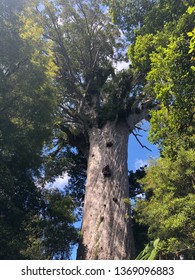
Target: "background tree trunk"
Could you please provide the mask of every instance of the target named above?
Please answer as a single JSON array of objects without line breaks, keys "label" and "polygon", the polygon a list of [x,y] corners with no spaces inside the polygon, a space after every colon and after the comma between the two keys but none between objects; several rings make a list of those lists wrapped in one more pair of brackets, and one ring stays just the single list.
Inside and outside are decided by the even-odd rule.
[{"label": "background tree trunk", "polygon": [[127,259],[133,258],[133,239],[130,218],[129,188],[128,179],[127,156],[127,150],[129,131],[126,123],[109,122],[102,128],[92,128],[89,133],[90,146],[87,173],[86,191],[84,205],[84,212],[82,224],[81,239],[78,251],[77,258],[80,259],[102,260]]}]

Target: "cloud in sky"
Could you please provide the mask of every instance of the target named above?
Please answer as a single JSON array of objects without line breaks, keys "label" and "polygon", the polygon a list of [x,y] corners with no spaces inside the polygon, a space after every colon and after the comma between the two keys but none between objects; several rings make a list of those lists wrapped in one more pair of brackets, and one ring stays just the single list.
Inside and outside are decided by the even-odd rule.
[{"label": "cloud in sky", "polygon": [[125,70],[129,68],[130,63],[129,62],[121,61],[122,62],[115,63],[115,68],[116,66],[117,71]]},{"label": "cloud in sky", "polygon": [[67,185],[69,178],[68,174],[67,173],[63,173],[65,174],[62,174],[62,176],[60,176],[57,178],[56,179],[53,183],[48,183],[46,184],[46,188],[56,188],[60,190],[63,190],[65,186],[66,185]]},{"label": "cloud in sky", "polygon": [[135,170],[139,169],[140,167],[144,167],[145,165],[149,165],[148,164],[147,160],[137,159],[136,159],[134,163]]}]

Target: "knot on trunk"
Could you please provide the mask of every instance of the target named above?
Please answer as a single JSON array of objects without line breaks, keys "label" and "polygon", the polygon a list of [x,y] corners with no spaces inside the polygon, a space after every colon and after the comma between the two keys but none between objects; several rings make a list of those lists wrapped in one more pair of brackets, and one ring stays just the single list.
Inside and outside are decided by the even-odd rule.
[{"label": "knot on trunk", "polygon": [[102,172],[105,178],[106,177],[110,177],[111,175],[111,171],[109,165],[106,165],[102,170]]},{"label": "knot on trunk", "polygon": [[110,148],[111,147],[113,146],[113,143],[110,141],[106,143],[106,147]]},{"label": "knot on trunk", "polygon": [[113,198],[113,200],[117,205],[118,201],[117,198]]}]

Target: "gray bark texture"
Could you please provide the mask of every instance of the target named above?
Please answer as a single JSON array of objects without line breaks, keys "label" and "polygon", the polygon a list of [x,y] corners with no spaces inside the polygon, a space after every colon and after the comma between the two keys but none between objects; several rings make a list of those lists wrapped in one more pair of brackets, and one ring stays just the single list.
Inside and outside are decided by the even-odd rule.
[{"label": "gray bark texture", "polygon": [[89,133],[89,138],[90,148],[88,161],[86,190],[84,204],[84,210],[81,234],[81,238],[78,250],[77,259],[84,260],[119,260],[132,259],[134,250],[130,216],[130,203],[128,203],[129,195],[128,170],[127,165],[127,152],[129,132],[129,128],[126,122],[118,122],[107,122],[103,128],[92,127]]}]

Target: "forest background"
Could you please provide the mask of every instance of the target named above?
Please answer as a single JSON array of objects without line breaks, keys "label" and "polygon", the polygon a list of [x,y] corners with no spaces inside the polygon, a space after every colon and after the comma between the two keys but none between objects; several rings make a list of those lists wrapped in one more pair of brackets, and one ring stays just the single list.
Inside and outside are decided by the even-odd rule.
[{"label": "forest background", "polygon": [[[158,0],[94,1],[62,1],[65,6],[81,5],[89,12],[89,2],[103,10],[103,15],[108,17],[111,23],[106,35],[102,50],[103,69],[110,72],[99,72],[109,87],[116,87],[118,91],[124,86],[127,93],[137,101],[136,114],[140,116],[146,102],[152,100],[153,104],[145,118],[151,126],[141,119],[130,133],[128,167],[132,169],[133,152],[136,152],[135,159],[144,161],[128,174],[129,182],[132,224],[135,247],[135,259],[195,259],[195,180],[194,127],[195,25],[195,1]],[[60,77],[68,75],[59,71],[60,64],[55,55],[53,43],[43,36],[43,18],[53,20],[53,16],[59,12],[60,1],[30,1],[0,0],[0,156],[0,259],[69,259],[73,248],[80,240],[81,234],[74,224],[82,219],[87,163],[78,128],[73,131],[73,127],[64,125],[64,120],[72,121],[72,108],[63,107],[66,94],[72,85]],[[104,95],[100,121],[100,126],[109,120],[113,120],[113,110],[120,114],[124,113],[124,107],[114,107],[128,97],[122,91],[121,96],[109,95],[116,98],[107,100]],[[54,184],[59,176],[65,176],[69,179],[63,191],[56,188],[47,188],[48,184]],[[119,51],[114,54],[114,75],[109,67],[107,58],[113,49]],[[70,41],[70,53],[75,69],[81,67],[76,60],[78,53],[73,49]],[[69,27],[63,26],[63,20],[59,16],[56,22],[72,35],[75,31]],[[152,148],[155,159],[145,163],[145,154],[149,155]],[[48,28],[52,37],[54,29],[50,21],[50,25],[45,24],[45,33]],[[151,144],[145,142],[145,128],[149,129],[149,140]],[[135,148],[133,141],[140,145],[140,152]],[[130,79],[133,86],[129,89],[127,84]],[[84,117],[88,109],[83,104]],[[123,64],[127,66],[123,69],[116,68]],[[112,76],[114,86],[109,82]]]}]

